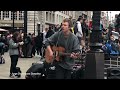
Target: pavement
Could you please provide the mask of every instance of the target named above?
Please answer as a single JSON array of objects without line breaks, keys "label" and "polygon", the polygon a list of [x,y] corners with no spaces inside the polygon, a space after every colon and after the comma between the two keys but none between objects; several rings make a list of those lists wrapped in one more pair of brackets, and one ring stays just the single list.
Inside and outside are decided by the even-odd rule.
[{"label": "pavement", "polygon": [[[3,56],[3,57],[5,60],[5,64],[0,64],[0,79],[25,79],[26,71],[31,67],[32,63],[39,62],[40,60],[40,56],[39,55],[35,55],[35,57],[31,58],[19,58],[18,61],[17,67],[20,67],[22,72],[21,77],[19,78],[10,78],[9,76],[10,72],[10,68],[11,62],[10,57],[8,52],[6,52]],[[104,79],[107,79],[105,76]]]},{"label": "pavement", "polygon": [[[31,67],[32,63],[34,63],[40,61],[40,56],[36,55],[34,56],[36,57],[30,58],[19,58],[18,61],[17,67],[20,67],[22,72],[21,77],[21,78],[14,78],[16,79],[25,79],[26,71]],[[0,79],[15,79],[13,78],[11,78],[9,77],[10,71],[11,60],[8,52],[6,52],[3,56],[5,60],[5,64],[0,64]]]}]

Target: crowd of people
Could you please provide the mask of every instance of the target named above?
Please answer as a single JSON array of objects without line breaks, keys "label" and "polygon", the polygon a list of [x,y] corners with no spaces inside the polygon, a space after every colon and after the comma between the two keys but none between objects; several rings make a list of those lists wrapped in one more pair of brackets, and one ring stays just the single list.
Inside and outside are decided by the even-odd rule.
[{"label": "crowd of people", "polygon": [[[66,19],[60,24],[62,25],[56,25],[53,29],[51,26],[48,28],[44,28],[46,29],[42,32],[40,32],[36,37],[35,35],[30,33],[26,34],[26,37],[24,37],[25,33],[22,31],[11,33],[8,33],[4,35],[1,35],[0,39],[1,47],[1,58],[5,51],[7,51],[5,52],[9,51],[9,53],[11,60],[10,73],[10,77],[14,77],[15,76],[14,73],[16,71],[16,67],[18,62],[18,58],[27,57],[31,58],[35,56],[37,54],[38,56],[39,54],[41,58],[45,58],[45,49],[47,48],[46,43],[52,44],[51,43],[47,41],[59,32],[62,32],[63,30],[63,35],[64,37],[64,33],[67,34],[66,31],[69,33],[69,30],[71,33],[73,34],[71,34],[73,38],[74,38],[72,42],[70,43],[74,42],[74,39],[75,39],[77,46],[78,47],[74,46],[74,50],[76,48],[78,48],[78,52],[79,50],[80,43],[83,49],[85,46],[86,35],[87,37],[88,35],[88,27],[87,23],[88,23],[86,19],[84,19],[81,17],[79,17],[76,24],[77,24],[77,28],[78,28],[75,34],[74,26],[72,24],[70,19]],[[75,57],[74,54],[72,55],[73,59]],[[77,36],[79,38],[77,38],[73,36]],[[58,78],[61,78],[61,76],[58,76]],[[63,41],[63,45],[64,47],[64,43]],[[71,51],[70,52],[73,50],[71,48]],[[72,48],[73,46],[70,47]],[[67,21],[67,25],[66,23]],[[69,67],[68,69],[70,69]],[[64,31],[65,29],[65,32]],[[65,66],[66,68],[66,65]]]},{"label": "crowd of people", "polygon": [[[56,68],[56,70],[54,78],[49,75],[49,72],[47,75],[47,79],[69,79],[71,78],[70,71],[71,73],[71,69],[74,63],[74,60],[72,59],[76,59],[78,53],[85,53],[90,50],[89,44],[90,40],[90,35],[92,28],[92,20],[89,24],[88,22],[89,21],[81,16],[79,16],[79,17],[73,26],[73,24],[70,19],[65,18],[61,24],[62,25],[56,25],[53,29],[51,25],[49,28],[46,28],[36,36],[35,36],[34,32],[33,34],[30,33],[26,34],[22,31],[18,32],[18,31],[11,34],[9,33],[5,35],[1,35],[0,40],[0,47],[1,58],[4,53],[5,52],[9,51],[10,58],[11,58],[10,77],[14,77],[14,73],[16,69],[17,61],[18,63],[18,58],[27,57],[31,58],[35,56],[36,54],[39,55],[40,55],[41,59],[44,58],[45,58],[45,50],[47,49],[49,53],[48,55],[51,57],[53,57],[53,52],[51,46],[55,45],[60,46],[65,48],[65,52],[70,53],[70,57],[64,56],[63,60],[62,61],[58,61],[56,60],[51,63],[54,64]],[[120,39],[119,32],[114,28],[110,26],[107,29],[102,26],[102,23],[100,27],[101,28],[103,44],[102,48],[101,49],[105,52],[103,53],[114,54],[120,54]],[[49,66],[49,61],[46,60],[46,65]],[[26,37],[23,36],[26,35]]]},{"label": "crowd of people", "polygon": [[[46,38],[48,38],[56,32],[57,32],[58,28],[59,28],[57,24],[54,31],[53,29],[52,31],[52,27],[47,28],[42,32],[40,32],[36,37],[33,32],[31,35],[31,33],[25,34],[22,30],[11,33],[7,33],[9,32],[2,34],[0,34],[1,35],[0,38],[0,62],[2,62],[2,60],[1,60],[3,57],[4,53],[9,51],[9,53],[11,60],[10,75],[10,77],[14,77],[15,75],[12,73],[15,72],[18,60],[18,58],[31,58],[35,56],[35,55],[39,55],[41,59],[44,58],[45,54],[45,42]],[[27,36],[24,36],[25,35]]]}]

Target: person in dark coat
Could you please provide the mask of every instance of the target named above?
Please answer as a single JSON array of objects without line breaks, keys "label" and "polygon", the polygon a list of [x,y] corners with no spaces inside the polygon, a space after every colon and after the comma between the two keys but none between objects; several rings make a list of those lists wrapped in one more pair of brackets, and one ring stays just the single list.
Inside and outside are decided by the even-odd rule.
[{"label": "person in dark coat", "polygon": [[35,45],[37,53],[37,55],[38,55],[42,56],[42,52],[41,51],[42,46],[43,42],[42,44],[43,40],[43,34],[41,32],[37,37],[36,35],[35,41]]},{"label": "person in dark coat", "polygon": [[50,26],[49,29],[46,35],[46,38],[48,38],[54,34],[54,32]]},{"label": "person in dark coat", "polygon": [[31,52],[32,56],[35,56],[35,36],[36,35],[32,34],[32,47],[33,45],[32,50],[32,54]]}]

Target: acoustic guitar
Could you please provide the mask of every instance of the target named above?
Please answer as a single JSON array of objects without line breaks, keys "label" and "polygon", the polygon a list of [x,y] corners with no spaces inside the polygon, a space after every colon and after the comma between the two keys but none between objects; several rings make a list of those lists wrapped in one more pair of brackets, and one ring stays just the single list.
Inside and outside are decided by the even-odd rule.
[{"label": "acoustic guitar", "polygon": [[[49,52],[46,48],[45,53],[45,59],[47,63],[52,63],[54,61],[52,60],[57,60],[58,61],[62,60],[64,56],[70,56],[72,54],[70,53],[65,53],[65,48],[61,47],[58,47],[55,46],[51,47],[51,48],[53,52],[53,57],[51,57],[49,56]],[[75,54],[78,56],[76,57],[80,57],[80,54],[79,53]]]}]

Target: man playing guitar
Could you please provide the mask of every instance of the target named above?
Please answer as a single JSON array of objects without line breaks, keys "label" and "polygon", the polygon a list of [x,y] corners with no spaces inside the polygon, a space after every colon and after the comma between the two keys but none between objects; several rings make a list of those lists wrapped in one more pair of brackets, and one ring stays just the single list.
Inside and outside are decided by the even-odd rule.
[{"label": "man playing guitar", "polygon": [[64,52],[64,53],[68,53],[66,56],[66,54],[62,56],[63,57],[58,59],[58,61],[57,58],[53,58],[53,59],[57,59],[56,60],[50,61],[48,61],[52,59],[46,59],[47,64],[48,63],[53,63],[55,66],[55,77],[51,78],[50,78],[48,73],[47,78],[48,79],[71,79],[71,71],[74,64],[74,59],[76,59],[78,54],[80,51],[80,44],[78,39],[73,33],[72,34],[70,30],[72,26],[72,24],[71,20],[66,18],[66,19],[63,20],[62,25],[62,30],[57,32],[47,39],[45,43],[46,47],[46,53],[49,53],[45,55],[47,56],[45,57],[54,57],[54,55],[53,48],[50,46],[63,47],[65,49]]}]

